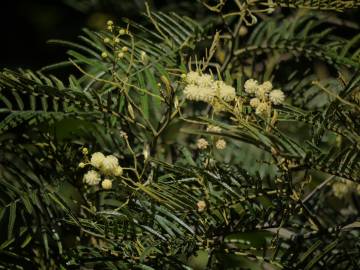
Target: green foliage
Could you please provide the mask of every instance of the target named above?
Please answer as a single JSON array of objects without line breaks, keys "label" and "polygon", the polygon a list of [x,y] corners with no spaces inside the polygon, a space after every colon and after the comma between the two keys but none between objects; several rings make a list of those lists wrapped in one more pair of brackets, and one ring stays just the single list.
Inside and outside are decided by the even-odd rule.
[{"label": "green foliage", "polygon": [[[173,12],[154,12],[146,5],[142,22],[125,19],[118,23],[109,22],[104,31],[85,30],[78,43],[51,39],[50,43],[68,47],[68,60],[35,71],[3,69],[0,74],[0,227],[4,232],[0,238],[0,269],[174,269],[359,269],[359,259],[360,121],[359,22],[344,19],[339,11],[357,15],[357,1],[220,1],[202,1],[203,9],[197,21]],[[193,102],[186,96],[184,74],[196,70],[236,87],[236,96],[229,101]],[[271,82],[285,93],[287,101],[273,104],[266,114],[258,113],[249,100],[253,97],[243,85],[248,78]],[[90,164],[91,155],[96,152],[115,155],[123,169],[122,175],[114,175]],[[100,185],[87,185],[83,177],[90,168],[102,172]],[[66,81],[55,76],[64,66],[73,68]],[[196,143],[198,138],[207,138],[207,148]],[[103,187],[104,178],[111,178],[112,188]],[[226,140],[226,147],[218,145],[219,140]]]}]

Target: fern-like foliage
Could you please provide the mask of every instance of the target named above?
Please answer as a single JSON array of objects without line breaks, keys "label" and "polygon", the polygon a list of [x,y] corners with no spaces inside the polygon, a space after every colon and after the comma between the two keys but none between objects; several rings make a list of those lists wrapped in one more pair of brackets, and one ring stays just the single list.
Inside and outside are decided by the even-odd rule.
[{"label": "fern-like foliage", "polygon": [[[176,13],[154,12],[146,5],[142,23],[124,19],[120,23],[108,22],[107,30],[95,32],[85,29],[78,42],[53,40],[49,43],[69,47],[68,59],[37,71],[4,69],[0,73],[0,226],[5,233],[0,236],[0,269],[232,269],[239,266],[249,269],[359,269],[359,208],[360,150],[359,91],[360,87],[358,22],[340,20],[335,13],[321,13],[326,10],[343,10],[358,7],[357,1],[220,1],[203,1],[205,16],[196,21]],[[187,73],[192,70],[198,72],[197,76],[206,74],[236,88],[236,98],[222,103],[191,102],[184,97],[184,87],[190,86]],[[254,97],[243,84],[249,77],[262,82],[270,80],[275,88],[282,88],[287,101],[272,104],[268,115],[261,115],[249,102]],[[109,159],[119,161],[122,170],[116,175],[91,159],[95,152],[105,153]],[[49,72],[59,72],[65,66],[72,66],[74,74],[65,82]],[[95,175],[90,181],[83,175],[92,170]],[[319,9],[323,11],[304,11],[297,8]],[[294,8],[282,12],[281,6]]]},{"label": "fern-like foliage", "polygon": [[332,10],[343,11],[344,9],[355,8],[359,6],[360,4],[358,1],[354,0],[320,0],[316,1],[306,0],[295,0],[291,1],[283,0],[276,0],[273,2],[282,7],[301,8],[317,9],[324,10]]}]

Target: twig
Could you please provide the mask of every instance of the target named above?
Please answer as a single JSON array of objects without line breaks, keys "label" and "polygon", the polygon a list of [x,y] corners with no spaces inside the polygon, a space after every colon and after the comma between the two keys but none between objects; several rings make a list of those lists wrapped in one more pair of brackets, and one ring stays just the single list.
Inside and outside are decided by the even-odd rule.
[{"label": "twig", "polygon": [[318,191],[328,183],[336,176],[333,175],[331,176],[324,181],[319,185],[311,192],[302,200],[302,203],[304,203],[308,200]]}]

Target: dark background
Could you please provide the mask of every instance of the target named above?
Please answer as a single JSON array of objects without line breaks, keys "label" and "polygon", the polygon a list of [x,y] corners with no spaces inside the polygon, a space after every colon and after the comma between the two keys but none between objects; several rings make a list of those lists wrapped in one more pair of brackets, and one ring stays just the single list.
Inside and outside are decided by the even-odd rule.
[{"label": "dark background", "polygon": [[9,0],[2,3],[0,10],[1,40],[0,63],[0,67],[16,68],[20,67],[25,68],[37,68],[64,59],[64,55],[65,49],[46,44],[47,40],[54,38],[72,40],[80,33],[81,29],[86,23],[88,15],[67,5],[63,1],[37,0],[17,0],[13,1]]},{"label": "dark background", "polygon": [[[112,19],[117,22],[121,17],[126,17],[134,20],[142,18],[138,16],[144,11],[144,0],[8,0],[1,1],[0,14],[0,68],[26,68],[37,69],[46,65],[62,61],[66,59],[66,49],[57,45],[45,44],[50,39],[59,39],[73,41],[77,42],[77,36],[81,34],[81,29],[85,27],[92,29],[103,29],[105,24],[108,19]],[[171,10],[176,8],[178,12],[183,7],[184,11],[196,14],[196,1],[166,0],[160,0],[156,1],[148,1],[152,8],[156,10]]]},{"label": "dark background", "polygon": [[[145,11],[144,0],[2,0],[0,10],[0,68],[9,68],[13,69],[22,68],[29,68],[35,70],[47,65],[66,60],[66,48],[57,45],[47,44],[49,39],[59,39],[77,42],[77,36],[82,34],[81,29],[85,27],[94,30],[104,29],[107,20],[111,19],[117,22],[124,16],[138,22],[142,20],[141,13]],[[194,18],[202,18],[206,9],[196,0],[147,0],[152,10],[173,11]],[[336,23],[341,23],[342,19],[357,21],[360,17],[360,10],[350,10],[336,15]],[[345,32],[341,28],[334,30],[337,34],[346,38],[352,38],[359,30],[357,26],[349,25],[355,31]],[[281,9],[286,13],[291,10]],[[333,20],[330,15],[329,21]]]}]

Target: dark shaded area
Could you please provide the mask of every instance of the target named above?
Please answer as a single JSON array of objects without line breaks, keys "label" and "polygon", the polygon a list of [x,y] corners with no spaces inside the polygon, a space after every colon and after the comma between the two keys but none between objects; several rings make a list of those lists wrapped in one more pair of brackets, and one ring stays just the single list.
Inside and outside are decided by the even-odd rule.
[{"label": "dark shaded area", "polygon": [[[45,43],[50,39],[58,39],[76,41],[76,37],[81,34],[81,28],[86,27],[92,29],[99,29],[103,28],[106,21],[110,18],[116,21],[121,17],[125,17],[135,20],[139,19],[139,15],[144,11],[144,0],[30,0],[21,0],[9,1],[3,1],[0,11],[1,38],[0,47],[0,68],[24,68],[37,69],[43,66],[65,60],[66,49],[55,45],[49,45]],[[185,1],[159,0],[157,1],[147,1],[153,10],[161,9],[168,10],[181,9],[189,14],[189,12],[196,14],[196,1]]]},{"label": "dark shaded area", "polygon": [[0,67],[16,68],[20,67],[25,68],[38,68],[44,65],[59,61],[64,57],[63,53],[65,49],[57,47],[46,45],[46,41],[52,38],[65,39],[73,39],[78,35],[86,20],[86,15],[66,5],[61,1],[54,1],[38,0],[34,1],[20,0],[14,1],[7,1],[3,3],[0,12],[1,38]]}]

